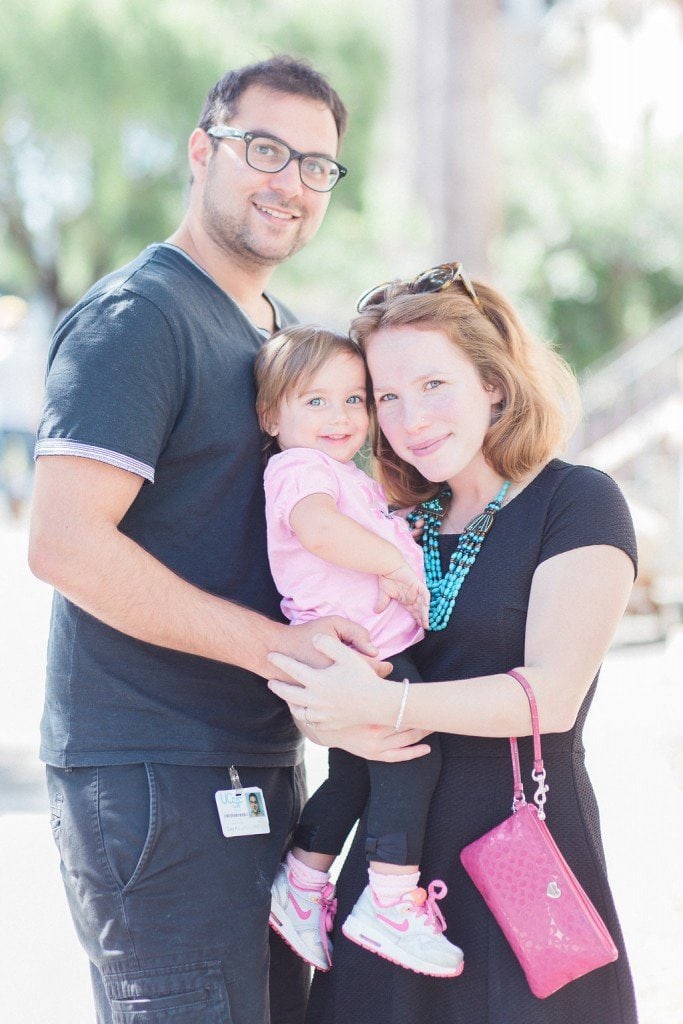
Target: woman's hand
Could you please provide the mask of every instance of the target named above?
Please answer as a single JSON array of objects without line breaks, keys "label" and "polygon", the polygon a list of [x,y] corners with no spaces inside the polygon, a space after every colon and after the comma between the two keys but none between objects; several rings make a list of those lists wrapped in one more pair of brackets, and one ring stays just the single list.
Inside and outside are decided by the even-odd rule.
[{"label": "woman's hand", "polygon": [[307,725],[301,716],[302,708],[297,708],[298,717],[297,725],[301,732],[312,742],[322,746],[341,748],[364,759],[388,762],[398,762],[414,759],[430,752],[430,745],[419,742],[428,734],[425,730],[407,729],[396,732],[381,726],[360,726],[352,728],[332,730],[325,730]]},{"label": "woman's hand", "polygon": [[318,728],[338,730],[360,726],[382,725],[389,729],[396,720],[402,697],[402,684],[382,679],[357,653],[332,637],[319,635],[312,640],[315,649],[329,658],[331,665],[323,668],[315,668],[280,653],[271,653],[267,660],[297,682],[289,683],[274,678],[268,682],[269,688],[288,703],[296,720]]}]

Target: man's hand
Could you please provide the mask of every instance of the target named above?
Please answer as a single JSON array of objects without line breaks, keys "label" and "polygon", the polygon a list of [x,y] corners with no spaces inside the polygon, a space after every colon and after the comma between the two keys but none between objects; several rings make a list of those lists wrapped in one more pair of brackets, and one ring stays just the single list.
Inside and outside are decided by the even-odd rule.
[{"label": "man's hand", "polygon": [[321,668],[331,665],[331,659],[313,645],[313,637],[328,636],[340,641],[346,646],[354,649],[373,670],[382,678],[388,676],[392,669],[392,664],[377,660],[377,649],[371,644],[367,630],[358,624],[339,616],[327,616],[310,622],[283,628],[278,639],[277,649],[279,653],[285,654],[312,667]]}]

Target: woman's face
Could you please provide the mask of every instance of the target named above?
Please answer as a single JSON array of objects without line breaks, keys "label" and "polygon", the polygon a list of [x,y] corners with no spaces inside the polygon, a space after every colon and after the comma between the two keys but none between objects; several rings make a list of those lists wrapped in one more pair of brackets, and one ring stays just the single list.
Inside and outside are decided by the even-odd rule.
[{"label": "woman's face", "polygon": [[503,399],[498,388],[487,389],[470,359],[441,330],[411,326],[384,327],[371,336],[367,348],[367,357],[380,426],[390,445],[403,460],[412,465],[430,482],[451,481],[464,471],[485,464],[481,448],[492,421],[493,407]]}]

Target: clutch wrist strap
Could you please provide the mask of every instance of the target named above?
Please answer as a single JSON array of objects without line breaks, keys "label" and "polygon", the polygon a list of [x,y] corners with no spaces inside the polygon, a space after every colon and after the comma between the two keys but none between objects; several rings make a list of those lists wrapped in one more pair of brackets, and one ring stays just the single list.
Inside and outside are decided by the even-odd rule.
[{"label": "clutch wrist strap", "polygon": [[[532,778],[537,785],[534,801],[537,807],[539,818],[545,819],[544,807],[548,788],[546,784],[546,773],[542,756],[540,729],[540,723],[537,704],[533,690],[527,679],[518,670],[510,670],[507,674],[516,680],[523,688],[529,701],[533,733],[534,763]],[[511,737],[510,742],[514,781],[513,796],[513,812],[526,803],[520,767],[518,746],[516,737]]]}]

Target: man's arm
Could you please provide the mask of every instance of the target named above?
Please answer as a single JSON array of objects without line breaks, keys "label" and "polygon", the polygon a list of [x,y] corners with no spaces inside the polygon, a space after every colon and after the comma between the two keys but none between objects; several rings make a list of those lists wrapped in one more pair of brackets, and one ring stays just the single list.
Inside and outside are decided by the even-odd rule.
[{"label": "man's arm", "polygon": [[[145,642],[241,666],[267,678],[273,671],[265,657],[271,649],[289,653],[295,648],[306,663],[316,655],[309,642],[315,632],[328,632],[327,628],[285,626],[244,607],[205,592],[179,577],[117,528],[142,487],[142,477],[92,459],[59,455],[42,457],[37,460],[29,548],[30,570],[88,613],[116,629]],[[332,630],[367,653],[367,634],[359,627],[340,619],[324,620]]]}]

